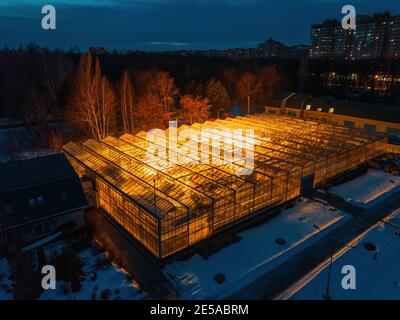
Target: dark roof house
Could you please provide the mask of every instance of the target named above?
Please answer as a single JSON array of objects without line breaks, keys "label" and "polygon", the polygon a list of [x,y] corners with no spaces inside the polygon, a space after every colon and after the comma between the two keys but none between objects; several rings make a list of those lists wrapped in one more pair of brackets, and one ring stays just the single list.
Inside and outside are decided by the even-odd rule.
[{"label": "dark roof house", "polygon": [[86,208],[87,204],[83,190],[79,179],[71,165],[63,154],[58,154],[39,158],[21,161],[0,165],[0,231],[10,229],[36,221],[47,219],[53,216],[64,214]]}]

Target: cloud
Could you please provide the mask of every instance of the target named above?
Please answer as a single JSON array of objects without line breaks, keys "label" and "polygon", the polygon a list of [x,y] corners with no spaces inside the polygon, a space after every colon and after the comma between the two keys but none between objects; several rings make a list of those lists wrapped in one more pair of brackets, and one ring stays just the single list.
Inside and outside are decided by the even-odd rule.
[{"label": "cloud", "polygon": [[183,42],[168,42],[158,41],[155,41],[151,42],[147,42],[146,44],[154,46],[177,46],[175,47],[189,46],[190,44],[191,43]]}]

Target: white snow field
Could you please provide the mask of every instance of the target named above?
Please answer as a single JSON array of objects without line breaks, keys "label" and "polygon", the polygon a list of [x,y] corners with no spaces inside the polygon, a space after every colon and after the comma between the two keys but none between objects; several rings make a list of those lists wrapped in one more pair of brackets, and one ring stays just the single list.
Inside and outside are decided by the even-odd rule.
[{"label": "white snow field", "polygon": [[[285,210],[275,217],[260,226],[241,232],[241,241],[231,245],[212,255],[206,261],[198,253],[185,261],[175,261],[164,267],[164,271],[175,283],[182,297],[186,299],[224,298],[250,284],[260,276],[271,270],[289,257],[315,242],[323,236],[325,232],[320,232],[315,226],[328,232],[348,219],[349,215],[318,202],[303,199],[302,202],[297,203],[295,207]],[[222,273],[226,279],[221,285],[213,279],[218,273]],[[275,242],[279,238],[285,239],[285,245],[280,245]]]},{"label": "white snow field", "polygon": [[337,186],[331,187],[328,191],[342,197],[347,201],[362,207],[370,207],[395,192],[400,190],[400,176],[393,176],[385,172],[370,168],[366,174],[348,182]]},{"label": "white snow field", "polygon": [[[345,300],[363,299],[370,300],[396,300],[400,299],[400,236],[396,234],[396,228],[380,222],[378,226],[374,227],[365,234],[355,246],[355,250],[350,248],[332,264],[331,275],[329,290],[330,299]],[[328,265],[318,273],[313,274],[314,278],[310,281],[300,290],[292,295],[290,299],[297,300],[318,300],[323,299],[323,295],[326,291],[329,271]],[[355,267],[356,275],[355,281],[356,286],[355,290],[350,289],[346,290],[341,287],[342,280],[345,275],[341,273],[342,269],[344,265],[351,265]],[[400,225],[400,208],[391,215],[390,222],[396,225]],[[377,248],[376,252],[367,250],[364,244],[373,244]]]},{"label": "white snow field", "polygon": [[[147,298],[147,294],[142,291],[134,280],[128,279],[128,275],[124,270],[109,262],[100,268],[96,267],[96,260],[105,257],[104,253],[95,253],[90,249],[86,249],[77,254],[88,262],[83,267],[83,272],[87,273],[86,279],[81,282],[81,291],[74,293],[65,293],[64,289],[66,284],[62,281],[57,281],[57,289],[43,291],[39,299],[42,300],[89,300],[93,299],[102,300],[101,294],[103,290],[110,290],[108,300],[141,300]],[[7,293],[5,285],[10,286],[12,285],[8,278],[9,273],[7,259],[0,259],[0,300],[13,300],[13,293]],[[96,274],[94,281],[91,277],[93,270]]]}]

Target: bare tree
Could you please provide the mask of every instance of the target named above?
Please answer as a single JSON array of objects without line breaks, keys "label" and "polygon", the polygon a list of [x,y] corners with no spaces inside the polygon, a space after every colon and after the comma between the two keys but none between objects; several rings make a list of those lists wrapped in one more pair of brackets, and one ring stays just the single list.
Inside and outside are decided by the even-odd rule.
[{"label": "bare tree", "polygon": [[60,126],[53,126],[47,135],[47,141],[49,146],[52,150],[56,152],[60,152],[65,142],[65,133],[63,132],[63,128]]},{"label": "bare tree", "polygon": [[179,89],[175,86],[174,81],[170,74],[164,71],[153,70],[149,70],[140,73],[138,77],[140,87],[143,94],[148,93],[148,92],[154,95],[158,98],[160,103],[164,111],[170,111],[171,107],[174,102],[174,97],[179,93]]},{"label": "bare tree", "polygon": [[234,100],[235,96],[235,87],[237,80],[238,75],[237,74],[236,69],[232,67],[225,69],[221,72],[221,79],[231,98],[231,100]]},{"label": "bare tree", "polygon": [[80,63],[71,100],[73,120],[86,128],[89,133],[92,137],[100,140],[107,136],[113,124],[115,111],[116,101],[114,91],[108,79],[101,74],[100,63],[98,59],[94,62],[91,54],[87,53],[81,57]]},{"label": "bare tree", "polygon": [[170,111],[170,108],[174,101],[174,96],[178,94],[179,90],[178,89],[175,85],[174,83],[174,79],[168,73],[164,71],[161,71],[157,73],[155,80],[155,89],[157,94],[158,94],[161,101],[162,106],[164,111]]},{"label": "bare tree", "polygon": [[43,71],[43,83],[33,88],[32,89],[24,106],[24,121],[41,136],[47,132],[45,132],[49,122],[53,120],[58,120],[62,118],[62,109],[60,106],[60,92],[64,84],[66,79],[70,73],[72,68],[72,63],[68,57],[61,53],[56,54],[58,55],[45,55],[42,57],[43,61],[41,67]]},{"label": "bare tree", "polygon": [[192,124],[196,122],[203,122],[207,120],[210,116],[210,110],[209,112],[210,107],[211,107],[207,98],[195,97],[188,95],[184,95],[180,99],[181,108],[178,115],[179,119],[186,123]]},{"label": "bare tree", "polygon": [[247,106],[247,113],[249,114],[251,110],[252,101],[255,95],[256,89],[256,80],[253,74],[249,72],[245,72],[240,78],[237,85],[237,92],[238,98],[241,104]]},{"label": "bare tree", "polygon": [[66,80],[70,73],[73,65],[70,59],[65,55],[61,53],[56,54],[58,55],[53,55],[50,57],[45,56],[43,61],[44,67],[45,81],[44,85],[47,92],[51,101],[52,105],[57,107],[58,112],[60,103],[59,93]]},{"label": "bare tree", "polygon": [[133,133],[135,126],[135,117],[137,117],[137,114],[135,105],[135,101],[134,90],[131,78],[127,70],[125,70],[121,79],[119,83],[119,88],[118,92],[119,96],[119,102],[121,119],[122,127],[124,133]]},{"label": "bare tree", "polygon": [[52,99],[49,95],[42,92],[35,88],[33,88],[30,93],[26,102],[25,102],[23,115],[25,123],[32,129],[36,132],[40,132],[40,128],[47,125],[52,118],[53,112],[55,106],[52,105]]},{"label": "bare tree", "polygon": [[211,105],[212,109],[213,116],[219,117],[221,110],[224,115],[230,113],[232,107],[230,98],[228,93],[226,89],[223,84],[219,80],[211,79],[207,84],[206,91],[206,95]]},{"label": "bare tree", "polygon": [[276,93],[280,84],[281,79],[281,75],[276,65],[267,65],[257,72],[256,88],[257,91],[256,94],[259,105],[265,102],[266,98],[272,98]]}]

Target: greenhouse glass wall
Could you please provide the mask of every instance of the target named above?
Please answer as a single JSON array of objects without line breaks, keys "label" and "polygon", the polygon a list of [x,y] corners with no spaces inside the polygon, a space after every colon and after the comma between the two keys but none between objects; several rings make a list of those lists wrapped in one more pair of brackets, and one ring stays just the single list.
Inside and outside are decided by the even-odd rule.
[{"label": "greenhouse glass wall", "polygon": [[[317,187],[342,173],[353,170],[386,150],[388,146],[382,136],[356,129],[273,115],[262,114],[198,123],[188,126],[173,127],[164,131],[158,130],[157,136],[142,131],[134,135],[124,134],[118,138],[110,136],[101,141],[90,139],[80,144],[71,142],[63,147],[63,151],[79,175],[93,178],[98,205],[155,256],[162,259],[193,245],[227,228],[268,208],[284,203],[302,194],[306,180],[311,187]],[[251,174],[240,174],[241,170],[249,167],[247,161],[249,154],[253,161]],[[234,133],[239,129],[253,134],[248,139]],[[234,157],[235,147],[240,145],[240,157]],[[149,157],[149,152],[159,146],[154,157]]]}]

